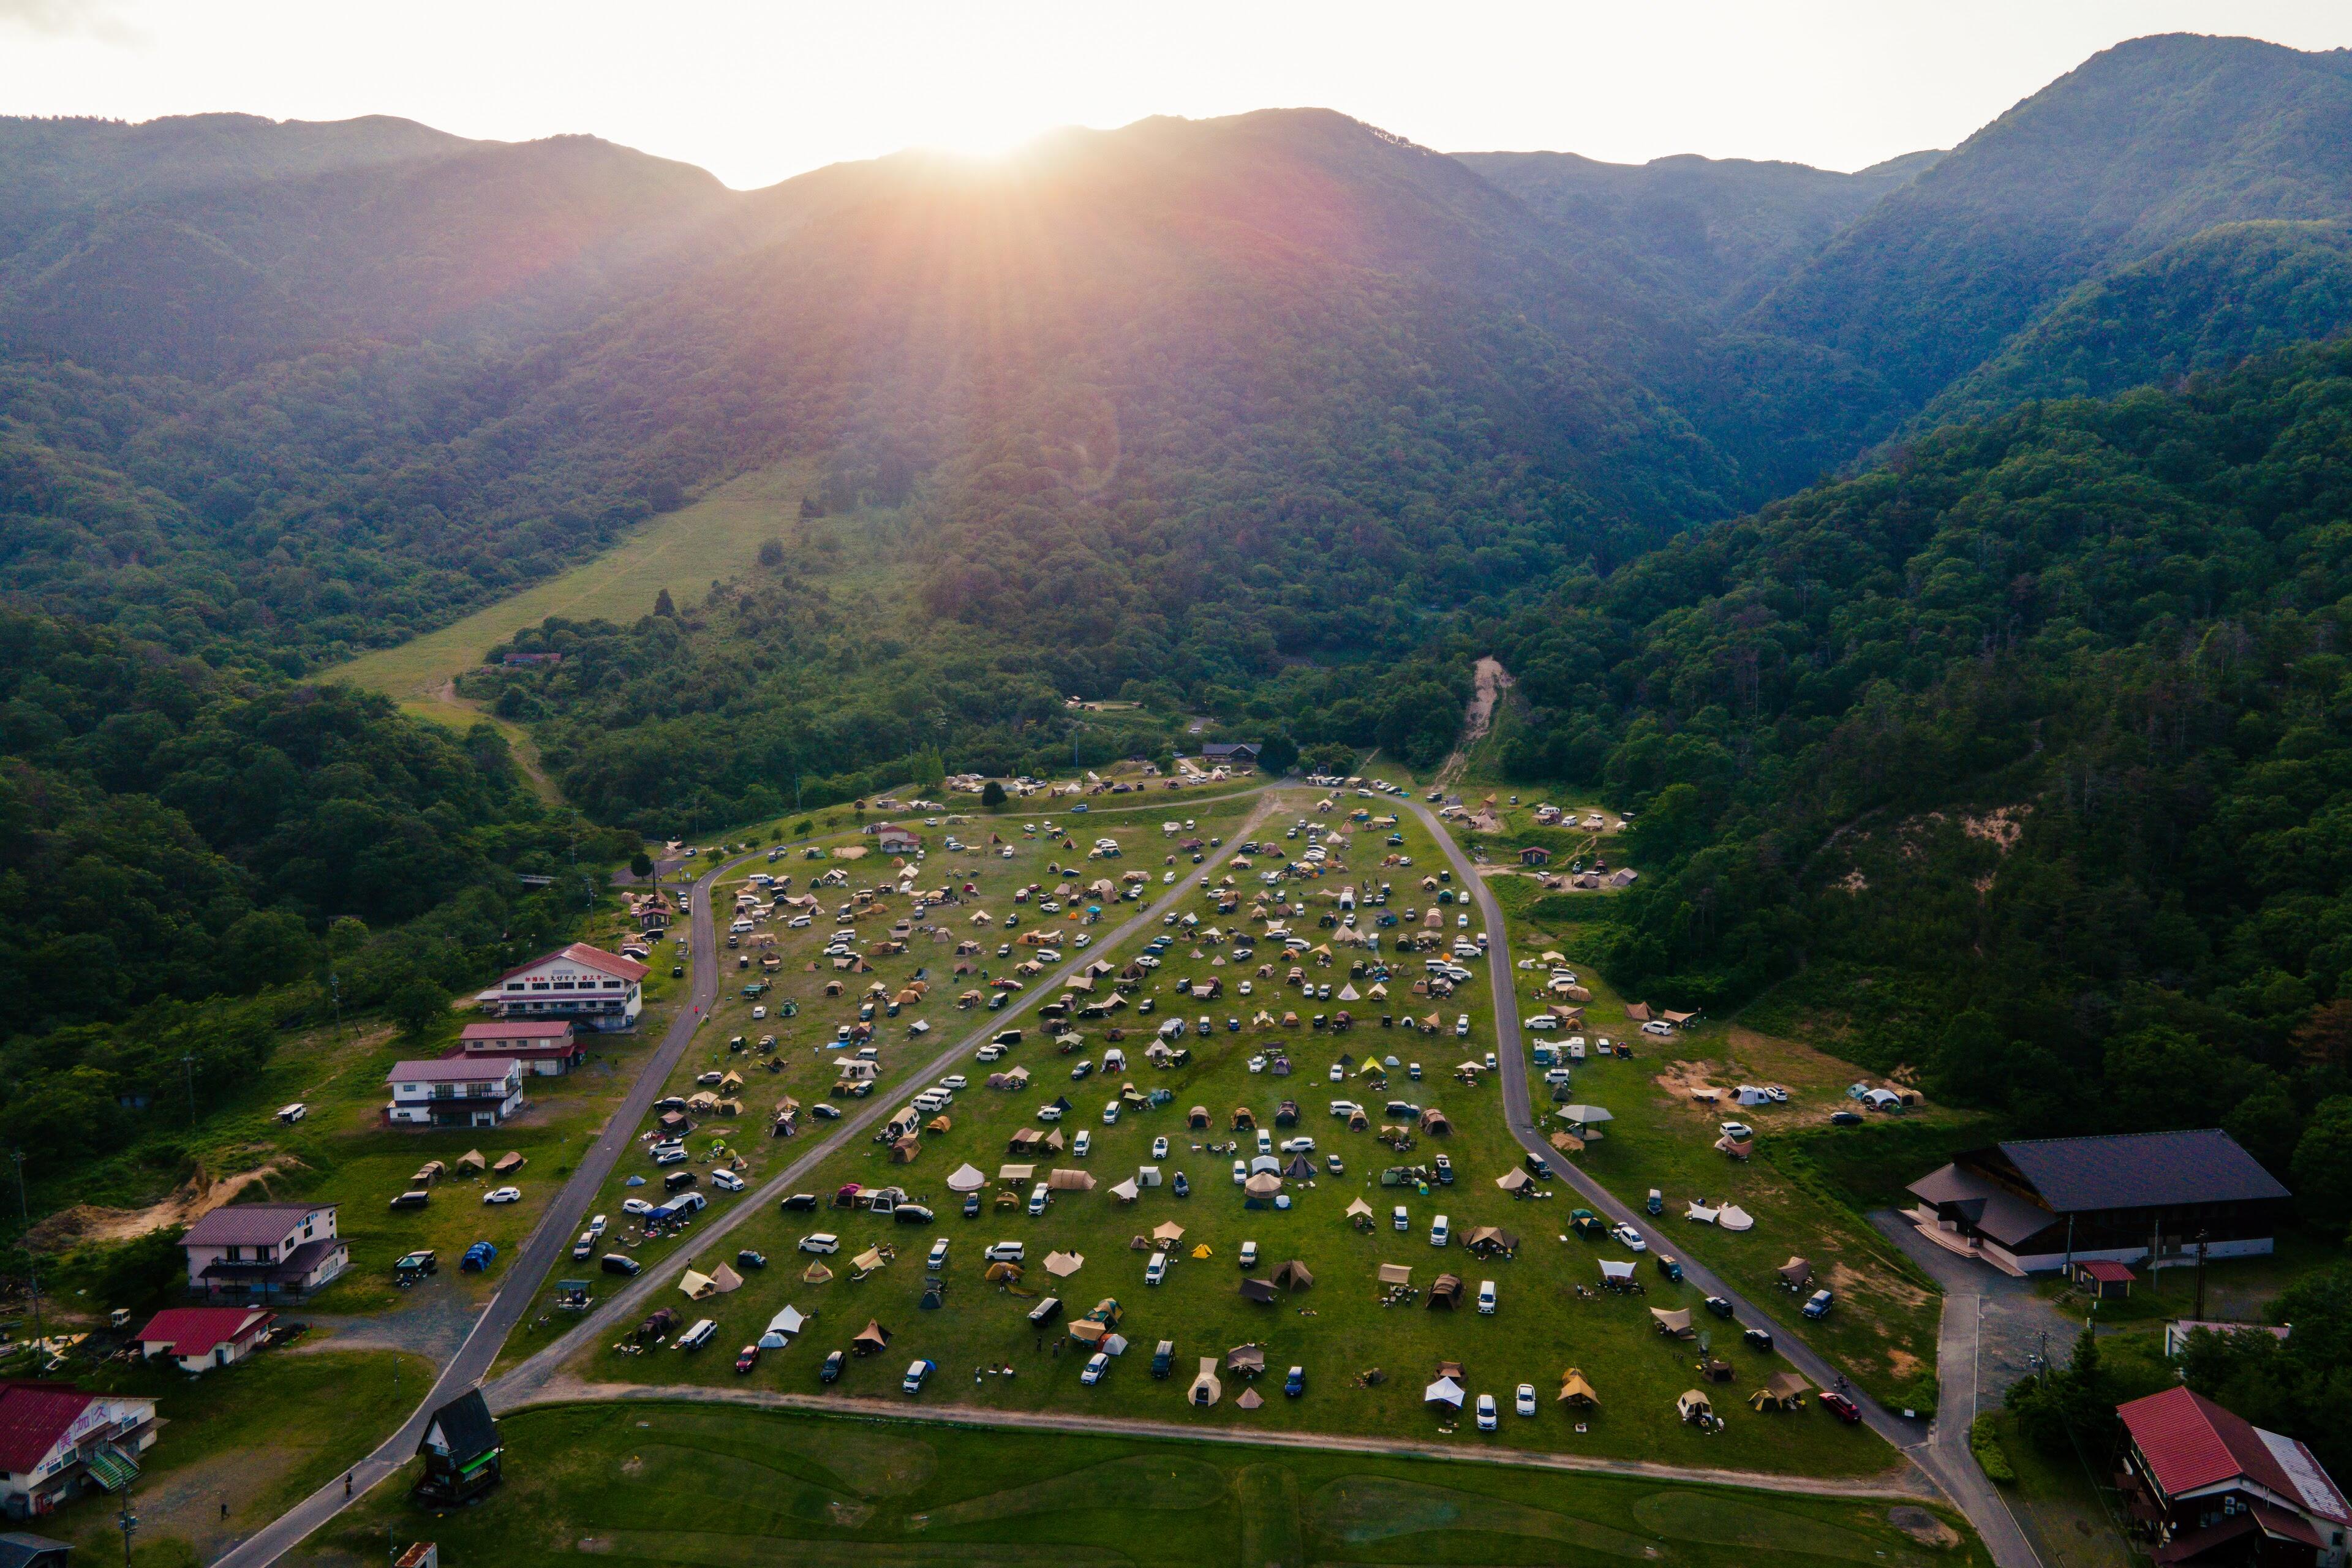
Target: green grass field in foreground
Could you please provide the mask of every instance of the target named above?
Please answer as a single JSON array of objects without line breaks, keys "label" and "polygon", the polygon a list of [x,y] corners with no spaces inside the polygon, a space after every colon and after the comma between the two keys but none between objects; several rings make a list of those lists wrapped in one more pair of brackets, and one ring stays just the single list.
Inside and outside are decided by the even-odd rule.
[{"label": "green grass field in foreground", "polygon": [[651,520],[602,556],[435,631],[325,672],[322,679],[340,679],[402,700],[436,689],[454,673],[478,663],[482,651],[550,616],[632,622],[652,609],[657,591],[667,586],[675,595],[698,595],[711,580],[730,578],[752,563],[762,541],[781,537],[814,481],[814,463],[796,458],[741,476],[679,510]]},{"label": "green grass field in foreground", "polygon": [[1960,1521],[1915,1505],[1669,1485],[1653,1480],[1289,1449],[954,1428],[709,1406],[654,1404],[548,1406],[505,1418],[506,1485],[479,1506],[432,1519],[407,1505],[405,1475],[309,1542],[289,1562],[356,1566],[382,1562],[389,1526],[400,1541],[437,1540],[446,1568],[515,1567],[598,1559],[727,1568],[771,1564],[907,1568],[931,1563],[1102,1565],[1401,1563],[1539,1564],[1610,1559],[1744,1568],[1838,1562],[1896,1568],[1985,1563],[1984,1550]]}]

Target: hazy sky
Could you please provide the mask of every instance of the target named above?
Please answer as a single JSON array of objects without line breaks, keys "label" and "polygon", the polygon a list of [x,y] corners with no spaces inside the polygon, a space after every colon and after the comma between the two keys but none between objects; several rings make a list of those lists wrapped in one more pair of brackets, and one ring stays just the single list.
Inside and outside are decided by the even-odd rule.
[{"label": "hazy sky", "polygon": [[127,118],[228,110],[308,120],[389,112],[470,136],[512,140],[581,132],[705,166],[733,186],[761,185],[810,168],[921,143],[995,152],[1058,123],[1110,127],[1157,112],[1202,117],[1269,106],[1328,105],[1445,151],[1553,148],[1633,163],[1675,153],[1789,159],[1847,170],[1923,146],[1947,146],[2105,46],[2163,30],[2245,34],[2304,48],[2352,47],[2352,4],[2341,0],[1747,0],[1743,3],[1354,4],[1086,3],[623,4],[493,0],[0,0],[0,112]]}]

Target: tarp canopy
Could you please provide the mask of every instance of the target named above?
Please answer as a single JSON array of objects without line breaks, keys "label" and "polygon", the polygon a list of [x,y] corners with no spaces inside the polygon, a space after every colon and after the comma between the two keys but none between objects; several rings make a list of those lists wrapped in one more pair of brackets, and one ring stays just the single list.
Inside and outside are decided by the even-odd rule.
[{"label": "tarp canopy", "polygon": [[768,1325],[769,1331],[787,1334],[799,1333],[808,1321],[808,1315],[803,1313],[794,1307],[788,1305],[772,1316]]},{"label": "tarp canopy", "polygon": [[1022,1278],[1024,1270],[1020,1265],[1006,1260],[998,1260],[990,1264],[984,1271],[983,1279],[989,1282],[1016,1282]]},{"label": "tarp canopy", "polygon": [[1412,1270],[1411,1266],[1393,1264],[1380,1264],[1377,1268],[1377,1278],[1381,1284],[1394,1286],[1410,1284]]},{"label": "tarp canopy", "polygon": [[1347,1218],[1374,1218],[1375,1211],[1364,1199],[1360,1196],[1352,1200],[1345,1213]]},{"label": "tarp canopy", "polygon": [[709,1276],[689,1268],[683,1274],[677,1288],[691,1300],[699,1300],[719,1293],[715,1281]]},{"label": "tarp canopy", "polygon": [[1573,1103],[1561,1107],[1559,1114],[1563,1120],[1572,1123],[1590,1125],[1608,1122],[1613,1120],[1612,1114],[1603,1108],[1583,1103]]},{"label": "tarp canopy", "polygon": [[1634,1278],[1635,1267],[1632,1262],[1604,1259],[1598,1262],[1601,1274],[1605,1280],[1630,1280]]},{"label": "tarp canopy", "polygon": [[1597,1393],[1579,1369],[1570,1368],[1564,1373],[1558,1401],[1580,1406],[1598,1406]]},{"label": "tarp canopy", "polygon": [[1792,1257],[1776,1270],[1782,1282],[1792,1289],[1800,1287],[1810,1280],[1812,1276],[1812,1270],[1809,1261],[1801,1257]]},{"label": "tarp canopy", "polygon": [[1080,1319],[1070,1323],[1069,1328],[1071,1337],[1086,1343],[1093,1343],[1104,1338],[1109,1331],[1108,1326],[1097,1321]]},{"label": "tarp canopy", "polygon": [[948,1189],[958,1194],[966,1194],[978,1190],[986,1184],[987,1178],[979,1168],[966,1163],[949,1174],[945,1181]]},{"label": "tarp canopy", "polygon": [[1245,1373],[1262,1373],[1266,1363],[1263,1347],[1255,1343],[1244,1343],[1229,1350],[1224,1359],[1224,1366],[1226,1370]]},{"label": "tarp canopy", "polygon": [[1719,1208],[1707,1205],[1703,1200],[1692,1200],[1686,1207],[1686,1218],[1698,1223],[1714,1224],[1719,1220],[1721,1212]]},{"label": "tarp canopy", "polygon": [[998,1180],[1005,1183],[1024,1184],[1034,1180],[1035,1167],[1034,1163],[1008,1163],[1000,1166]]},{"label": "tarp canopy", "polygon": [[1313,1276],[1302,1260],[1289,1259],[1277,1266],[1272,1276],[1273,1282],[1283,1289],[1300,1290],[1311,1288],[1314,1282]]},{"label": "tarp canopy", "polygon": [[1445,1406],[1458,1412],[1464,1403],[1464,1391],[1461,1385],[1450,1377],[1442,1377],[1424,1387],[1424,1405]]},{"label": "tarp canopy", "polygon": [[1044,1264],[1048,1273],[1057,1278],[1066,1278],[1074,1274],[1083,1266],[1084,1260],[1083,1255],[1066,1251],[1055,1251],[1048,1254]]},{"label": "tarp canopy", "polygon": [[1128,1178],[1111,1186],[1108,1190],[1111,1196],[1122,1202],[1132,1203],[1139,1197],[1139,1188],[1135,1179]]},{"label": "tarp canopy", "polygon": [[869,1272],[886,1266],[888,1261],[877,1247],[870,1247],[853,1258],[853,1267],[861,1271]]},{"label": "tarp canopy", "polygon": [[1185,1233],[1184,1227],[1172,1221],[1160,1224],[1152,1233],[1152,1237],[1155,1241],[1166,1244],[1172,1244],[1181,1240]]},{"label": "tarp canopy", "polygon": [[1694,1333],[1692,1312],[1688,1308],[1676,1309],[1651,1309],[1651,1314],[1658,1331],[1676,1338],[1688,1338]]}]

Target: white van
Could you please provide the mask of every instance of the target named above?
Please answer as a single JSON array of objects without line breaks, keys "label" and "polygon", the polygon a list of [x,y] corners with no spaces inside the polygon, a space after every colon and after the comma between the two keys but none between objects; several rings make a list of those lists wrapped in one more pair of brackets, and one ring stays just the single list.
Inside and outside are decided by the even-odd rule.
[{"label": "white van", "polygon": [[1448,1216],[1440,1214],[1434,1219],[1430,1231],[1430,1244],[1434,1247],[1446,1247],[1450,1243],[1450,1225]]},{"label": "white van", "polygon": [[1104,1126],[1116,1125],[1119,1119],[1120,1106],[1118,1100],[1113,1100],[1106,1103],[1101,1119]]},{"label": "white van", "polygon": [[1491,1279],[1481,1281],[1476,1300],[1477,1310],[1481,1315],[1494,1315],[1497,1309],[1497,1293],[1495,1282]]},{"label": "white van", "polygon": [[690,1352],[703,1348],[716,1336],[717,1325],[713,1320],[704,1319],[697,1321],[675,1342],[675,1349]]}]

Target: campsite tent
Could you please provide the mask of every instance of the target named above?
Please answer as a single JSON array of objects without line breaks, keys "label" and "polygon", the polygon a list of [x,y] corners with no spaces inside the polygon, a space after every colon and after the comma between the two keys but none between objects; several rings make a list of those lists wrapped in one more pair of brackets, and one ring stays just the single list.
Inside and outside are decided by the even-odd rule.
[{"label": "campsite tent", "polygon": [[1424,1405],[1443,1407],[1458,1414],[1464,1402],[1464,1391],[1460,1384],[1450,1377],[1443,1376],[1424,1388]]},{"label": "campsite tent", "polygon": [[1533,1184],[1533,1178],[1524,1168],[1515,1167],[1497,1178],[1495,1184],[1506,1193],[1515,1195]]},{"label": "campsite tent", "polygon": [[1184,1234],[1184,1227],[1172,1221],[1160,1224],[1152,1233],[1153,1240],[1165,1246],[1171,1246],[1181,1239]]},{"label": "campsite tent", "polygon": [[1685,1308],[1669,1310],[1664,1309],[1651,1309],[1651,1314],[1658,1332],[1670,1338],[1687,1339],[1695,1336],[1691,1310]]},{"label": "campsite tent", "polygon": [[1246,1377],[1255,1376],[1263,1373],[1265,1363],[1264,1347],[1253,1342],[1234,1347],[1228,1351],[1224,1359],[1224,1370]]},{"label": "campsite tent", "polygon": [[1394,1264],[1380,1264],[1377,1269],[1377,1277],[1381,1284],[1391,1286],[1409,1285],[1412,1275],[1412,1266]]},{"label": "campsite tent", "polygon": [[1245,1300],[1258,1304],[1272,1305],[1278,1300],[1277,1292],[1269,1281],[1244,1277],[1239,1283],[1239,1294]]},{"label": "campsite tent", "polygon": [[1187,1394],[1188,1404],[1202,1407],[1213,1406],[1221,1396],[1221,1385],[1216,1375],[1218,1362],[1216,1357],[1200,1357],[1198,1373]]},{"label": "campsite tent", "polygon": [[1055,1168],[1050,1172],[1047,1181],[1048,1189],[1055,1192],[1076,1191],[1092,1191],[1097,1184],[1097,1180],[1091,1173],[1073,1168]]},{"label": "campsite tent", "polygon": [[1249,1177],[1244,1184],[1244,1192],[1254,1197],[1270,1196],[1279,1192],[1282,1186],[1282,1178],[1274,1173],[1262,1172]]},{"label": "campsite tent", "polygon": [[968,1163],[961,1165],[946,1178],[945,1184],[949,1190],[960,1194],[967,1194],[978,1190],[985,1184],[987,1178],[981,1170]]},{"label": "campsite tent", "polygon": [[1108,1190],[1110,1195],[1123,1203],[1133,1203],[1139,1197],[1139,1189],[1134,1178],[1128,1178],[1114,1184]]},{"label": "campsite tent", "polygon": [[1773,1373],[1768,1380],[1765,1386],[1755,1391],[1748,1398],[1749,1405],[1759,1412],[1767,1410],[1794,1410],[1801,1407],[1803,1398],[1811,1386],[1802,1375],[1790,1370]]},{"label": "campsite tent", "polygon": [[803,1282],[814,1285],[828,1282],[834,1278],[833,1270],[820,1261],[813,1261],[802,1274]]},{"label": "campsite tent", "polygon": [[1702,1391],[1692,1389],[1684,1392],[1676,1400],[1677,1415],[1685,1422],[1704,1422],[1711,1420],[1713,1413],[1708,1396]]},{"label": "campsite tent", "polygon": [[[1603,1259],[1599,1261],[1599,1268],[1604,1282],[1616,1283],[1629,1283],[1635,1278],[1635,1266],[1630,1261]],[[1686,1321],[1689,1314],[1685,1311],[1684,1315]]]},{"label": "campsite tent", "polygon": [[1736,1205],[1727,1205],[1721,1210],[1718,1216],[1718,1224],[1723,1230],[1737,1232],[1745,1231],[1754,1228],[1755,1220],[1744,1209]]},{"label": "campsite tent", "polygon": [[700,1300],[719,1293],[717,1285],[711,1278],[688,1268],[680,1279],[678,1289],[691,1300]]},{"label": "campsite tent", "polygon": [[1718,1222],[1721,1211],[1718,1207],[1709,1206],[1702,1200],[1692,1200],[1686,1207],[1686,1218],[1698,1223],[1714,1224]]},{"label": "campsite tent", "polygon": [[1085,1260],[1083,1255],[1059,1250],[1048,1253],[1045,1262],[1045,1270],[1056,1278],[1066,1278],[1074,1274],[1082,1267]]},{"label": "campsite tent", "polygon": [[889,1259],[884,1256],[878,1247],[870,1247],[856,1255],[852,1260],[853,1266],[861,1275],[872,1272],[887,1266]]},{"label": "campsite tent", "polygon": [[892,1337],[891,1333],[875,1320],[869,1320],[869,1323],[852,1339],[853,1353],[862,1356],[876,1353],[887,1348]]},{"label": "campsite tent", "polygon": [[727,1264],[721,1263],[712,1272],[710,1278],[717,1293],[727,1293],[740,1289],[744,1282],[740,1274]]},{"label": "campsite tent", "polygon": [[1274,1271],[1272,1279],[1274,1284],[1286,1290],[1302,1290],[1311,1288],[1314,1282],[1312,1275],[1304,1263],[1295,1258],[1281,1263]]},{"label": "campsite tent", "polygon": [[1450,1310],[1458,1308],[1464,1292],[1464,1284],[1459,1277],[1450,1273],[1443,1273],[1438,1276],[1430,1288],[1427,1304],[1430,1309],[1444,1308]]},{"label": "campsite tent", "polygon": [[1315,1166],[1304,1154],[1293,1155],[1292,1161],[1283,1169],[1282,1174],[1290,1180],[1311,1180],[1315,1174]]},{"label": "campsite tent", "polygon": [[1245,1409],[1256,1409],[1264,1404],[1263,1398],[1255,1388],[1245,1388],[1236,1400],[1237,1408]]},{"label": "campsite tent", "polygon": [[487,1169],[487,1159],[478,1149],[473,1149],[460,1156],[456,1163],[456,1168],[461,1173],[479,1173]]},{"label": "campsite tent", "polygon": [[992,1263],[984,1269],[983,1278],[989,1283],[1017,1282],[1021,1279],[1024,1270],[1020,1265],[1007,1261],[1000,1260]]},{"label": "campsite tent", "polygon": [[1776,1270],[1784,1286],[1791,1289],[1801,1289],[1812,1279],[1812,1271],[1809,1261],[1801,1257],[1792,1257]]},{"label": "campsite tent", "polygon": [[1375,1223],[1375,1210],[1360,1196],[1351,1201],[1345,1215],[1361,1230],[1372,1229]]},{"label": "campsite tent", "polygon": [[1570,1368],[1565,1372],[1558,1398],[1559,1402],[1580,1406],[1598,1406],[1597,1394],[1579,1368]]}]

